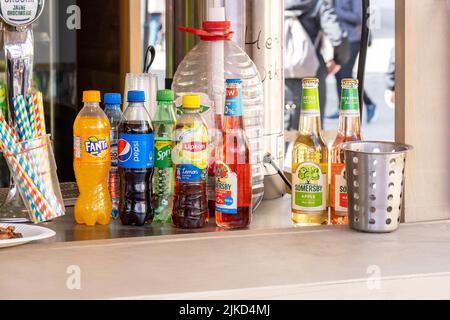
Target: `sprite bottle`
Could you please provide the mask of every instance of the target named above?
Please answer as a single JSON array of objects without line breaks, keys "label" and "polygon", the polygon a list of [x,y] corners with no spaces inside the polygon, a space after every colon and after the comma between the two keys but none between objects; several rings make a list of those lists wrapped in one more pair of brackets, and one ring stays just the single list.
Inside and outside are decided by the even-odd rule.
[{"label": "sprite bottle", "polygon": [[174,191],[174,171],[171,153],[174,145],[173,134],[176,123],[176,118],[174,106],[174,93],[170,90],[160,90],[157,94],[157,99],[158,103],[157,108],[153,122],[155,137],[155,173],[153,179],[153,197],[155,214],[154,223],[171,223],[171,211],[172,199]]},{"label": "sprite bottle", "polygon": [[6,86],[2,83],[0,83],[0,115],[4,115],[2,116],[6,119],[4,120],[8,120],[8,109],[6,96],[7,96],[6,90]]}]

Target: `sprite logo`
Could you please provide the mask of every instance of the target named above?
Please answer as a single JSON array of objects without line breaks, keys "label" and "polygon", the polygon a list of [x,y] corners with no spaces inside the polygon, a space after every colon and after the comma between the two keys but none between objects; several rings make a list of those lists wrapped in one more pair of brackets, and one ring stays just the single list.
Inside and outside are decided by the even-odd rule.
[{"label": "sprite logo", "polygon": [[155,167],[161,169],[171,168],[173,167],[172,156],[173,142],[170,140],[156,140],[155,143],[155,154],[156,158],[155,163]]},{"label": "sprite logo", "polygon": [[108,139],[100,139],[97,137],[93,136],[88,139],[85,143],[86,152],[91,155],[95,157],[97,157],[101,155],[104,151],[108,150]]}]

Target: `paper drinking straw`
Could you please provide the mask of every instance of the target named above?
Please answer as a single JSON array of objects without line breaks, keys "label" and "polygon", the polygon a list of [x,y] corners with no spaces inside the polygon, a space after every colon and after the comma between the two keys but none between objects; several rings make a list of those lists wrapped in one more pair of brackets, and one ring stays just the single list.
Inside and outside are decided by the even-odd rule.
[{"label": "paper drinking straw", "polygon": [[4,119],[0,123],[4,129],[0,133],[0,140],[12,151],[11,154],[14,154],[14,160],[19,171],[23,171],[25,174],[23,178],[27,179],[28,182],[31,187],[36,186],[38,192],[44,196],[44,200],[47,201],[56,212],[51,218],[62,216],[65,214],[63,206],[57,199],[54,193],[50,193],[40,178],[35,166],[32,165],[32,161],[30,158],[29,153],[24,152],[23,148],[17,144],[17,139],[14,133]]},{"label": "paper drinking straw", "polygon": [[33,95],[29,95],[26,100],[27,110],[28,115],[29,119],[30,127],[32,135],[32,138],[38,138],[38,137],[35,124],[34,110]]},{"label": "paper drinking straw", "polygon": [[29,121],[28,113],[26,109],[26,106],[25,101],[23,96],[19,95],[13,99],[14,110],[19,131],[19,135],[21,140],[24,141],[31,139],[33,137]]},{"label": "paper drinking straw", "polygon": [[35,95],[35,100],[37,104],[37,113],[39,114],[38,121],[36,119],[36,125],[39,129],[38,132],[40,133],[39,137],[47,134],[45,120],[45,115],[43,101],[43,96],[42,92],[37,92]]},{"label": "paper drinking straw", "polygon": [[[10,163],[16,176],[20,186],[26,197],[30,202],[33,211],[34,221],[40,221],[43,219],[38,215],[43,215],[45,220],[51,219],[55,214],[46,203],[46,200],[43,195],[34,183],[32,183],[31,179],[28,175],[26,170],[21,166],[15,155],[9,156],[5,155],[5,157]],[[12,131],[2,116],[0,118],[0,138],[2,141],[3,149],[6,149],[7,153],[13,154],[11,146],[15,146],[17,142]]]}]

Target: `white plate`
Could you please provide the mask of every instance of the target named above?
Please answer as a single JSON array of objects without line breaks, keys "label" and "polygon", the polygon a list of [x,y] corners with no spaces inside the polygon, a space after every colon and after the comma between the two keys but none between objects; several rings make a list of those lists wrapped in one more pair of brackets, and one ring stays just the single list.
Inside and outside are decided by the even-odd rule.
[{"label": "white plate", "polygon": [[23,245],[31,242],[36,241],[42,240],[54,237],[57,234],[52,230],[45,228],[32,225],[18,224],[4,224],[0,223],[0,227],[4,228],[11,227],[15,227],[15,233],[21,233],[23,236],[23,238],[17,239],[4,240],[0,240],[0,249],[5,248]]}]

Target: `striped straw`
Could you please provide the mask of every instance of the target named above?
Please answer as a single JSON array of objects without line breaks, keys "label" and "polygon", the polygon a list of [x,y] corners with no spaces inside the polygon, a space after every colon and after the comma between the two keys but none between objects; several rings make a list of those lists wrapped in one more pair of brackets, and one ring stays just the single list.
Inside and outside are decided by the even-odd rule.
[{"label": "striped straw", "polygon": [[42,92],[38,92],[33,95],[33,98],[35,106],[35,119],[38,136],[40,137],[47,134],[45,120],[45,115],[43,101],[43,97]]},{"label": "striped straw", "polygon": [[14,133],[4,119],[0,119],[0,124],[2,124],[4,128],[3,134],[0,134],[0,139],[4,139],[3,140],[4,145],[13,150],[9,153],[13,154],[18,155],[18,162],[19,166],[23,169],[30,182],[36,186],[46,199],[57,212],[57,216],[61,216],[64,215],[64,210],[62,205],[58,201],[53,193],[48,192],[40,177],[37,173],[38,172],[32,164],[33,162],[30,158],[29,154],[25,152],[21,146],[17,144],[18,140]]},{"label": "striped straw", "polygon": [[[43,220],[49,220],[56,215],[51,210],[42,194],[32,182],[25,169],[20,164],[15,156],[6,156],[17,175],[20,187],[29,202],[33,212],[34,222],[40,222]],[[3,147],[7,149],[7,153],[13,154],[10,150],[11,147],[16,145],[17,140],[14,133],[7,124],[3,117],[0,117],[0,137],[2,140]],[[42,215],[45,217],[40,217]]]},{"label": "striped straw", "polygon": [[28,113],[26,109],[26,106],[25,101],[23,96],[20,95],[14,98],[13,97],[14,110],[17,122],[18,130],[19,128],[19,135],[22,141],[30,140],[33,137],[29,121]]},{"label": "striped straw", "polygon": [[31,95],[27,96],[27,111],[29,119],[30,126],[32,134],[32,138],[37,138],[39,137],[37,134],[35,123],[34,110],[33,97],[34,96]]}]

